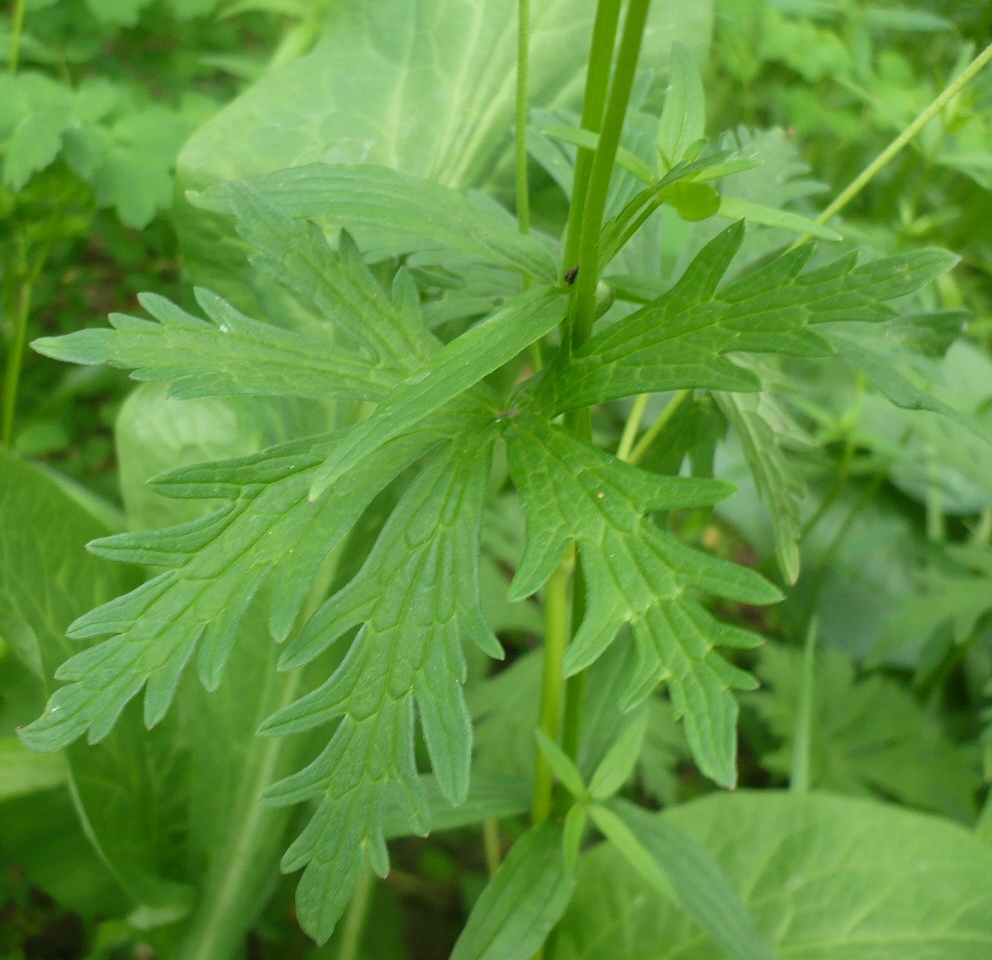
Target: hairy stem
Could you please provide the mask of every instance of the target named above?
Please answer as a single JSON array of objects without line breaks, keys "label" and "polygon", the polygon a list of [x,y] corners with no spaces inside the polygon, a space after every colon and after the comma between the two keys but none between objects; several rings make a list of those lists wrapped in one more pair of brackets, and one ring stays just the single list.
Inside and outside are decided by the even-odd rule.
[{"label": "hairy stem", "polygon": [[517,214],[520,233],[529,234],[530,226],[529,195],[527,175],[528,159],[526,141],[527,119],[527,96],[529,61],[529,0],[518,0],[518,44],[517,55],[515,151]]},{"label": "hairy stem", "polygon": [[616,65],[589,177],[587,190],[582,210],[581,231],[578,246],[578,274],[576,279],[575,306],[571,341],[574,348],[579,348],[589,339],[595,319],[595,298],[599,274],[600,237],[611,177],[634,80],[651,0],[630,0],[620,42]]},{"label": "hairy stem", "polygon": [[34,276],[26,276],[21,279],[18,289],[12,334],[6,363],[2,411],[2,426],[0,426],[0,443],[6,448],[10,447],[12,441],[19,381],[26,340],[27,324],[30,308]]},{"label": "hairy stem", "polygon": [[[823,225],[843,209],[940,111],[992,60],[992,43],[972,60],[970,64],[891,142],[834,200],[815,220]],[[809,239],[808,235],[800,238],[799,242]]]},{"label": "hairy stem", "polygon": [[373,887],[373,873],[366,867],[357,883],[345,916],[339,955],[339,960],[358,960],[362,937],[368,913]]},{"label": "hairy stem", "polygon": [[[540,728],[551,740],[558,742],[564,685],[563,672],[564,653],[571,636],[570,584],[575,560],[575,547],[571,546],[546,586],[545,594],[545,634],[543,652],[543,669],[539,721]],[[552,806],[553,782],[552,771],[542,751],[538,750],[536,756],[532,815],[533,823],[540,823],[549,817]]]},{"label": "hairy stem", "polygon": [[23,24],[26,4],[26,0],[14,0],[14,5],[11,28],[9,63],[9,73],[16,74],[19,63],[19,54],[23,29]]}]

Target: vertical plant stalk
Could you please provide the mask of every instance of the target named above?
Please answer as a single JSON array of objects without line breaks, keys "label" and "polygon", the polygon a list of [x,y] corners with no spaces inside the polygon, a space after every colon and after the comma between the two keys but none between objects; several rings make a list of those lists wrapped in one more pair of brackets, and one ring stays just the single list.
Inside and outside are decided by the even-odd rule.
[{"label": "vertical plant stalk", "polygon": [[373,889],[373,875],[367,865],[357,883],[345,916],[340,949],[339,960],[358,960]]},{"label": "vertical plant stalk", "polygon": [[[620,0],[602,0],[598,4],[593,27],[580,125],[582,129],[599,134],[609,86],[610,73],[621,6]],[[573,178],[573,189],[563,254],[563,272],[577,264],[583,212],[595,150],[581,146],[577,152]]]},{"label": "vertical plant stalk", "polygon": [[30,309],[34,278],[34,274],[23,276],[19,285],[13,320],[13,333],[9,346],[5,372],[2,411],[2,426],[0,426],[0,440],[4,448],[10,448],[12,441],[19,381],[26,340],[27,323]]},{"label": "vertical plant stalk", "polygon": [[[545,624],[544,653],[539,721],[540,729],[553,741],[558,742],[564,688],[563,669],[564,654],[571,635],[571,607],[570,588],[576,550],[572,545],[548,582],[545,592]],[[543,822],[549,816],[552,806],[553,780],[551,769],[542,751],[538,750],[536,758],[532,814],[534,824]]]},{"label": "vertical plant stalk", "polygon": [[[923,128],[992,60],[992,43],[972,60],[970,64],[891,142],[834,200],[816,219],[817,223],[825,224],[845,207],[904,147],[908,145]],[[798,239],[797,244],[809,239],[807,235]]]},{"label": "vertical plant stalk", "polygon": [[794,740],[790,774],[790,791],[798,793],[808,793],[810,785],[810,764],[812,727],[815,698],[815,662],[818,627],[818,619],[814,615],[810,621],[807,633],[800,682],[799,702],[794,732]]},{"label": "vertical plant stalk", "polygon": [[630,452],[627,457],[619,457],[633,465],[637,465],[660,434],[670,422],[682,404],[690,396],[691,390],[680,390],[673,395],[666,406]]},{"label": "vertical plant stalk", "polygon": [[529,8],[530,0],[518,0],[518,43],[517,52],[515,152],[517,213],[519,229],[522,234],[528,234],[530,230],[529,194],[527,174],[528,160],[526,138],[528,115],[529,31]]},{"label": "vertical plant stalk", "polygon": [[635,400],[625,425],[616,453],[616,457],[625,462],[629,461],[635,440],[648,402],[651,394],[646,393],[638,396]]},{"label": "vertical plant stalk", "polygon": [[600,236],[612,173],[635,76],[651,0],[630,0],[624,25],[598,143],[593,159],[583,208],[578,249],[578,274],[576,280],[575,303],[571,341],[574,348],[579,348],[589,339],[595,318],[595,297],[599,276]]},{"label": "vertical plant stalk", "polygon": [[14,5],[11,29],[9,63],[9,70],[10,74],[16,74],[19,64],[19,54],[23,29],[26,0],[14,0]]},{"label": "vertical plant stalk", "polygon": [[484,849],[488,875],[491,877],[495,875],[501,865],[501,846],[498,819],[488,819],[483,822],[483,833]]}]

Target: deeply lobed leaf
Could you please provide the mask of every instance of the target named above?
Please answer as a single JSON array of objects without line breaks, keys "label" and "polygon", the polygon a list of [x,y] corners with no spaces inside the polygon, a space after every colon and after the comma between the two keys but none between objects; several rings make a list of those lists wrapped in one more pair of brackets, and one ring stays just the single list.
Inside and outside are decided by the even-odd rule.
[{"label": "deeply lobed leaf", "polygon": [[754,688],[753,678],[729,664],[714,651],[717,646],[755,646],[759,637],[715,620],[690,594],[694,589],[750,603],[770,603],[780,598],[777,590],[752,571],[690,549],[652,523],[648,515],[654,511],[715,504],[733,491],[729,485],[717,481],[654,476],[618,461],[566,431],[530,414],[515,417],[506,432],[511,472],[526,513],[528,544],[510,591],[518,599],[535,591],[548,579],[569,543],[577,542],[588,591],[586,615],[566,654],[565,671],[572,675],[594,661],[613,642],[623,625],[631,624],[639,659],[624,696],[628,706],[638,702],[660,682],[667,683],[677,715],[684,717],[688,739],[702,771],[722,785],[735,784],[737,706],[731,690]]},{"label": "deeply lobed leaf", "polygon": [[416,708],[441,793],[453,805],[467,797],[472,736],[470,718],[461,693],[466,669],[463,645],[470,640],[495,657],[503,654],[482,615],[479,591],[479,540],[496,426],[492,420],[480,430],[462,432],[427,464],[405,493],[356,578],[324,604],[284,654],[282,666],[291,669],[310,661],[352,627],[362,626],[340,666],[321,687],[271,717],[261,728],[270,735],[286,735],[341,719],[325,751],[305,769],[270,788],[266,798],[279,804],[319,798],[321,803],[307,827],[287,852],[282,866],[289,871],[307,865],[297,895],[302,926],[321,942],[329,936],[368,857],[380,875],[389,868],[382,829],[387,801],[392,796],[418,833],[429,830],[427,812],[413,754],[414,712]]},{"label": "deeply lobed leaf", "polygon": [[529,402],[533,410],[548,416],[634,394],[689,388],[754,391],[761,385],[757,377],[725,356],[732,352],[772,353],[803,356],[828,356],[834,351],[827,340],[809,328],[813,325],[838,321],[880,322],[897,315],[889,302],[913,292],[954,265],[954,256],[939,250],[924,250],[859,265],[853,253],[820,268],[802,272],[814,249],[810,244],[799,247],[718,290],[719,284],[744,238],[744,224],[739,222],[727,228],[703,248],[672,290],[601,332],[571,356],[555,362],[535,386]]}]

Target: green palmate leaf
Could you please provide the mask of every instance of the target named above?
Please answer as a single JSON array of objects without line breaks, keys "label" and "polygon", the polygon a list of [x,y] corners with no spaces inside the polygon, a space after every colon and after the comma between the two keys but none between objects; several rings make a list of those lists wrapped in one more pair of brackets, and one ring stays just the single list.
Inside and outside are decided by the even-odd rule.
[{"label": "green palmate leaf", "polygon": [[338,490],[329,491],[318,504],[307,498],[316,466],[323,461],[329,444],[307,440],[280,445],[257,455],[186,469],[158,478],[156,489],[171,496],[218,499],[228,501],[207,517],[161,531],[118,535],[95,542],[93,551],[111,559],[168,568],[165,573],[77,619],[69,629],[71,637],[111,637],[65,662],[56,676],[69,683],[55,692],[41,718],[21,732],[25,743],[35,750],[56,750],[88,731],[91,743],[106,737],[124,706],[146,686],[145,721],[150,727],[163,717],[173,699],[181,674],[197,650],[198,675],[208,688],[215,688],[249,602],[266,580],[273,584],[269,626],[276,639],[286,638],[318,568],[380,490],[442,437],[465,423],[464,415],[454,414],[452,419],[435,418],[422,429],[380,449]]},{"label": "green palmate leaf", "polygon": [[682,160],[688,148],[705,136],[705,97],[699,72],[692,54],[684,44],[677,41],[672,46],[668,87],[659,123],[657,138],[657,147],[666,167],[670,168]]},{"label": "green palmate leaf", "polygon": [[317,812],[283,858],[285,871],[307,866],[296,895],[301,925],[317,940],[328,938],[367,859],[381,876],[389,869],[383,827],[384,804],[391,793],[419,833],[429,830],[428,814],[413,755],[413,726],[416,707],[441,794],[454,805],[467,796],[472,737],[470,719],[461,692],[466,668],[462,644],[470,640],[494,657],[503,655],[480,610],[478,556],[482,512],[497,429],[492,421],[481,429],[460,433],[423,470],[400,500],[360,573],[320,609],[284,654],[283,665],[288,669],[310,661],[351,628],[363,625],[343,661],[325,685],[270,718],[261,730],[270,735],[290,734],[341,719],[329,745],[309,767],[275,785],[266,795],[271,802],[287,804],[320,797]]},{"label": "green palmate leaf", "polygon": [[[840,651],[823,649],[818,656],[813,676],[814,704],[810,734],[809,774],[811,786],[848,793],[886,797],[968,821],[975,815],[975,796],[980,784],[978,752],[973,745],[955,743],[945,733],[937,719],[925,713],[907,688],[887,677],[874,674],[858,679],[853,662]],[[757,672],[768,687],[754,695],[754,704],[782,746],[763,755],[761,765],[778,776],[789,775],[800,697],[800,652],[770,645],[763,650]]]},{"label": "green palmate leaf", "polygon": [[538,287],[518,295],[490,317],[447,345],[382,401],[371,418],[356,428],[352,434],[336,447],[315,477],[311,497],[317,497],[330,485],[336,482],[356,462],[360,462],[383,444],[397,437],[508,361],[552,329],[563,319],[567,304],[566,296],[558,288]]},{"label": "green palmate leaf", "polygon": [[575,883],[575,872],[568,866],[563,850],[563,830],[559,824],[546,823],[532,828],[517,840],[506,859],[475,905],[451,955],[451,960],[527,960],[539,950],[548,934],[567,908]]},{"label": "green palmate leaf", "polygon": [[718,285],[744,238],[743,223],[727,228],[703,248],[676,285],[663,296],[600,333],[570,357],[552,365],[535,388],[532,404],[546,416],[632,394],[695,387],[737,391],[758,389],[759,381],[753,374],[725,357],[729,351],[815,356],[832,354],[831,345],[810,326],[835,321],[882,322],[898,312],[886,303],[913,292],[954,265],[954,257],[940,250],[926,250],[858,265],[854,253],[818,269],[801,272],[813,252],[810,245],[801,246],[718,290]]},{"label": "green palmate leaf", "polygon": [[364,355],[383,365],[408,365],[412,372],[416,356],[435,353],[438,343],[426,331],[402,284],[396,284],[393,303],[384,296],[381,286],[372,275],[347,232],[340,235],[337,252],[331,250],[320,230],[308,220],[293,220],[283,215],[255,190],[242,181],[225,184],[226,195],[240,235],[257,253],[248,257],[252,266],[290,290],[316,316],[333,325],[335,331]]},{"label": "green palmate leaf", "polygon": [[[985,960],[992,947],[992,851],[974,833],[947,821],[874,802],[817,794],[802,795],[763,791],[759,793],[715,794],[666,812],[660,820],[690,836],[709,851],[750,906],[758,929],[765,934],[779,957],[815,960],[886,960],[906,956],[943,960]],[[605,843],[583,856],[574,900],[561,923],[550,956],[555,960],[641,960],[724,960],[728,947],[707,937],[693,920],[665,902]]]},{"label": "green palmate leaf", "polygon": [[753,678],[722,660],[715,646],[753,646],[761,641],[754,635],[714,620],[687,591],[696,589],[753,603],[768,603],[780,599],[777,591],[754,572],[694,551],[659,529],[646,517],[653,511],[714,504],[729,495],[731,488],[721,482],[653,476],[616,460],[566,431],[527,414],[515,417],[506,432],[511,472],[522,499],[527,519],[527,546],[510,592],[517,599],[535,591],[548,579],[569,543],[577,542],[588,591],[587,614],[566,655],[565,670],[572,675],[602,655],[625,623],[631,624],[639,658],[624,695],[627,705],[640,701],[661,681],[668,683],[676,713],[684,718],[688,737],[699,767],[717,782],[728,785],[735,783],[737,705],[730,690],[754,688]]},{"label": "green palmate leaf", "polygon": [[[757,393],[715,392],[714,399],[740,440],[757,488],[770,513],[775,540],[775,550],[779,568],[786,583],[794,584],[799,574],[800,560],[798,543],[802,532],[801,500],[805,493],[805,481],[786,453],[784,447],[803,447],[811,444],[785,408],[766,387]],[[760,366],[752,364],[759,376],[769,372]]]},{"label": "green palmate leaf", "polygon": [[[252,178],[247,183],[288,219],[314,218],[388,235],[390,247],[395,253],[434,247],[449,249],[522,272],[546,284],[556,279],[557,269],[551,254],[539,241],[516,230],[511,220],[493,215],[486,207],[442,185],[391,169],[371,165],[313,164]],[[196,198],[197,204],[215,212],[232,213],[228,184],[223,184]]]},{"label": "green palmate leaf", "polygon": [[338,253],[334,253],[314,225],[287,219],[244,184],[234,184],[229,192],[241,235],[259,252],[251,259],[256,266],[291,290],[323,323],[313,323],[306,334],[252,320],[209,291],[196,290],[197,300],[210,322],[192,316],[158,295],[144,294],[138,299],[159,323],[118,315],[110,317],[115,330],[89,329],[57,338],[44,338],[33,343],[35,350],[57,359],[86,364],[106,363],[132,370],[135,380],[171,380],[170,394],[182,398],[229,394],[268,395],[325,399],[341,395],[380,400],[417,368],[416,360],[437,351],[437,342],[424,328],[417,304],[400,281],[394,302],[387,299],[346,234],[342,234]]},{"label": "green palmate leaf", "polygon": [[347,356],[329,335],[320,339],[252,320],[209,291],[197,288],[196,299],[211,322],[196,318],[157,294],[141,294],[138,299],[158,323],[120,314],[111,314],[112,329],[87,329],[56,338],[43,338],[31,344],[36,351],[59,360],[87,364],[105,363],[134,371],[131,378],[144,381],[172,381],[170,395],[181,398],[234,394],[321,398],[348,396],[379,400],[403,377],[403,368]]}]

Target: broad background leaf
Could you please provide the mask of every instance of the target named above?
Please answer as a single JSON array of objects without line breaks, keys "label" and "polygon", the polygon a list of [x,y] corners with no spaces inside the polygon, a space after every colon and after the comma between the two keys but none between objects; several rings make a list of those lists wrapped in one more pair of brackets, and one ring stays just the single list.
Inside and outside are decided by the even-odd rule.
[{"label": "broad background leaf", "polygon": [[[815,794],[803,795],[768,792],[712,795],[661,814],[664,820],[688,833],[711,851],[751,908],[759,928],[771,939],[780,960],[887,960],[908,955],[929,960],[984,960],[992,950],[992,850],[969,831],[941,819],[874,802]],[[551,957],[557,960],[720,960],[726,955],[663,900],[605,843],[584,856],[575,897],[561,924]]]}]

